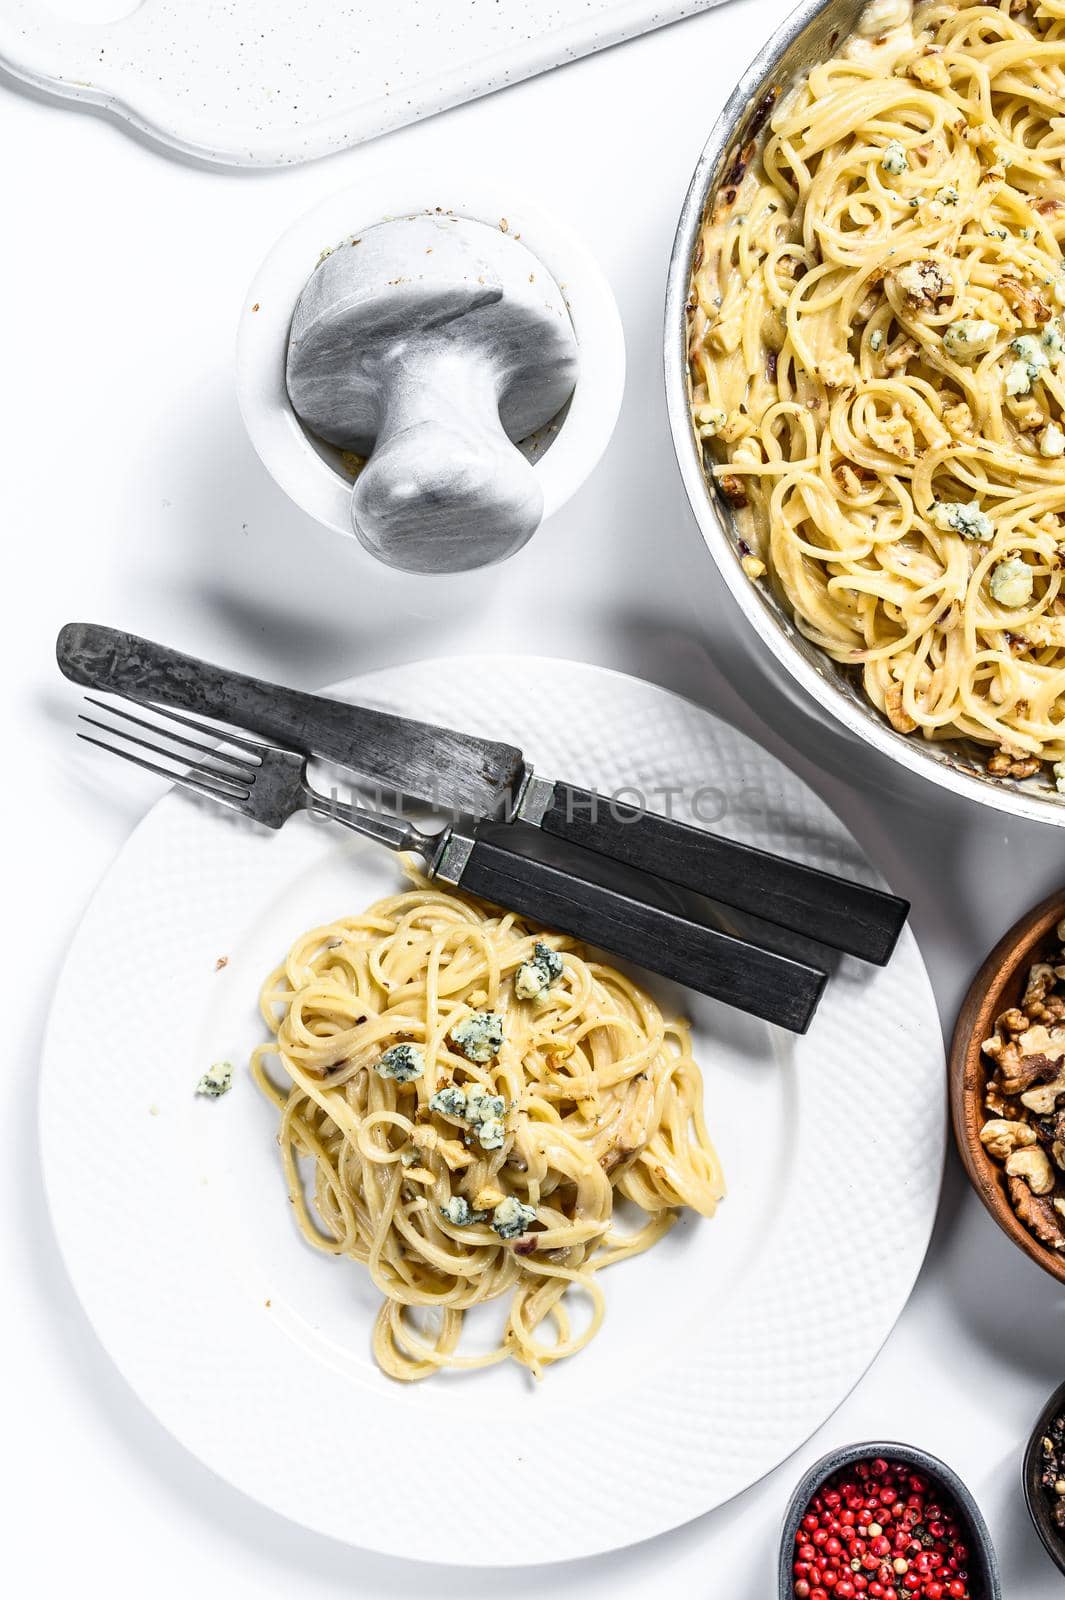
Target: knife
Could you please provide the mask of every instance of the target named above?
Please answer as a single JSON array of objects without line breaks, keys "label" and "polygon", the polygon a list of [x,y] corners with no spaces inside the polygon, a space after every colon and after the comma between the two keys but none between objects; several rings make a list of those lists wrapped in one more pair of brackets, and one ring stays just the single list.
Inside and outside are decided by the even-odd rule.
[{"label": "knife", "polygon": [[132,634],[92,624],[71,623],[60,630],[56,656],[64,675],[81,685],[236,723],[280,744],[340,765],[406,796],[490,820],[523,822],[553,836],[876,964],[886,965],[904,925],[910,905],[900,898],[653,813],[535,773],[515,746],[280,686],[213,665]]},{"label": "knife", "polygon": [[[152,705],[149,719],[91,695],[85,696],[96,714],[81,713],[78,738],[268,828],[277,829],[298,813],[309,811],[400,853],[421,855],[426,875],[634,962],[647,969],[796,1033],[806,1033],[828,978],[823,969],[722,931],[566,869],[525,856],[515,847],[518,831],[483,819],[462,830],[453,825],[433,834],[424,833],[404,818],[363,804],[346,805],[317,792],[308,781],[306,754],[252,739],[247,734]],[[206,746],[174,724],[212,739]]]}]

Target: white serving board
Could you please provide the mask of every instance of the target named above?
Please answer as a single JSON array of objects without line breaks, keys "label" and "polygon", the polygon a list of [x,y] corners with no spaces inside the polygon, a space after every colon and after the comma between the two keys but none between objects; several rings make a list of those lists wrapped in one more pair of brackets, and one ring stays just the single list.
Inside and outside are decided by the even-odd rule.
[{"label": "white serving board", "polygon": [[283,165],[314,159],[704,9],[723,0],[301,0],[143,0],[127,17],[92,23],[78,18],[116,8],[116,0],[62,0],[70,16],[59,16],[40,0],[0,0],[0,65],[40,88],[105,107],[146,132],[200,158],[235,165]]}]

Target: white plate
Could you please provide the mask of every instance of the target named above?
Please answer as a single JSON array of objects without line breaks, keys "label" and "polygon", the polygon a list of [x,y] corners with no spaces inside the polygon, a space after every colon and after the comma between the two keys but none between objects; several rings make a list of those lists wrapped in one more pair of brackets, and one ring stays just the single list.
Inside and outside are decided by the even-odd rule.
[{"label": "white plate", "polygon": [[[731,1190],[713,1222],[685,1219],[655,1251],[608,1271],[606,1326],[587,1350],[534,1385],[515,1367],[398,1386],[374,1369],[368,1339],[377,1296],[357,1265],[321,1256],[301,1243],[286,1204],[271,1111],[247,1078],[247,1052],[261,1036],[255,1008],[259,983],[299,931],[357,909],[397,885],[396,863],[381,849],[302,817],[274,835],[172,793],[140,825],[88,908],[58,987],[45,1046],[41,1094],[42,1146],[47,1192],[68,1270],[100,1338],[143,1402],[203,1462],[246,1493],[311,1529],[384,1553],[466,1564],[521,1564],[591,1555],[663,1532],[721,1503],[774,1467],[824,1422],[871,1362],[906,1301],[927,1245],[936,1209],[945,1139],[943,1050],[933,995],[910,932],[885,971],[844,960],[807,1038],[795,1041],[713,1003],[676,993],[693,1020],[710,1124]],[[714,786],[729,797],[724,832],[808,862],[876,881],[853,839],[800,781],[743,736],[671,693],[601,669],[545,659],[506,657],[418,663],[347,684],[351,697],[520,742],[541,771],[607,790],[679,786],[708,812]],[[238,1064],[234,1091],[216,1103],[193,1096],[199,1073],[220,1056]]]}]

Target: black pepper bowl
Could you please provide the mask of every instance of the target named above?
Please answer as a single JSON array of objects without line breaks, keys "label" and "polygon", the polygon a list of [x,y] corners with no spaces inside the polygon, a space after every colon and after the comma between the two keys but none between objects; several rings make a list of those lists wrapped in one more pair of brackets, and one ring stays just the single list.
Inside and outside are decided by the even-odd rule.
[{"label": "black pepper bowl", "polygon": [[1052,1521],[1050,1503],[1039,1480],[1042,1461],[1041,1441],[1055,1419],[1065,1414],[1065,1382],[1053,1394],[1040,1416],[1029,1440],[1023,1463],[1023,1483],[1026,1502],[1034,1525],[1047,1552],[1059,1571],[1065,1574],[1065,1533],[1057,1529]]},{"label": "black pepper bowl", "polygon": [[793,1555],[799,1524],[811,1500],[828,1478],[851,1466],[880,1457],[901,1462],[926,1476],[954,1501],[966,1525],[970,1551],[969,1580],[974,1600],[1001,1600],[1001,1584],[997,1559],[986,1523],[971,1493],[953,1470],[937,1458],[916,1448],[896,1442],[874,1441],[846,1446],[829,1453],[808,1470],[798,1485],[789,1504],[783,1527],[779,1565],[779,1600],[793,1600]]}]

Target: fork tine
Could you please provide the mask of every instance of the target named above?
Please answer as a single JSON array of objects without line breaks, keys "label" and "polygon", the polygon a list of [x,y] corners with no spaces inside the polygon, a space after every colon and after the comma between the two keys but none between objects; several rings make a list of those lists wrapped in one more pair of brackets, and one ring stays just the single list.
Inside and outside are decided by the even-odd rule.
[{"label": "fork tine", "polygon": [[[121,717],[166,739],[221,761],[227,762],[250,780],[254,778],[254,768],[251,763],[238,757],[170,731],[156,723],[89,695],[85,695],[86,702],[112,715]],[[171,712],[159,710],[158,715],[171,718],[192,727],[198,727],[208,734],[217,732]],[[217,736],[251,750],[255,748],[251,742],[218,732]],[[128,739],[134,737],[115,730],[108,730]]]},{"label": "fork tine", "polygon": [[[241,797],[247,796],[251,780],[206,765],[169,752],[142,738],[81,713],[78,719],[117,738],[147,750],[154,755],[180,763],[187,768],[228,787],[217,792],[222,793],[232,792]],[[162,737],[170,737],[163,732]],[[164,769],[164,775],[170,776]]]},{"label": "fork tine", "polygon": [[233,793],[200,781],[186,774],[175,773],[155,763],[87,734],[78,732],[76,737],[157,775],[177,785],[188,789],[246,815],[246,800]]},{"label": "fork tine", "polygon": [[[152,701],[140,701],[129,695],[120,696],[156,714],[207,735],[247,750],[257,757],[261,757],[263,751],[272,747],[264,740],[256,740],[231,732],[227,725],[217,726],[181,713]],[[86,699],[93,700],[87,694]],[[99,705],[99,701],[92,702]]]}]

